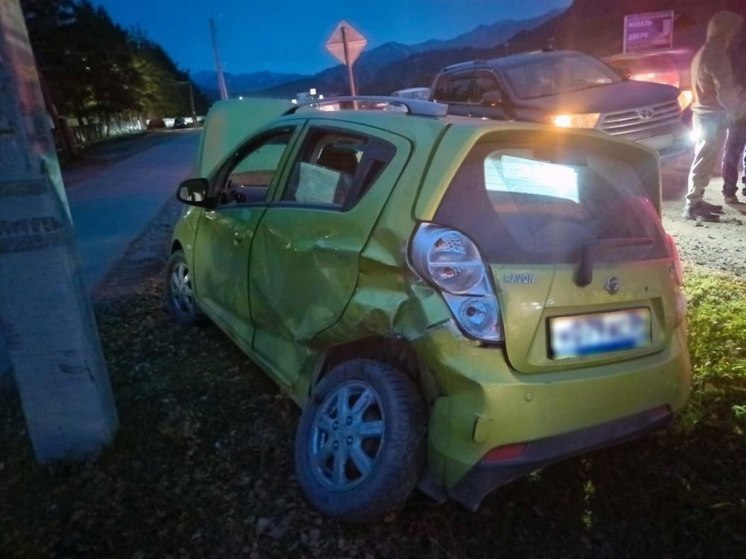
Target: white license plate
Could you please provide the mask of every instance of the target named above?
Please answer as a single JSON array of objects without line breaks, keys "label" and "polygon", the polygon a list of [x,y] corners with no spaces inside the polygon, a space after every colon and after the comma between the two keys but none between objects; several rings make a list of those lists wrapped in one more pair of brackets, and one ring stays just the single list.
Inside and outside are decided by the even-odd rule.
[{"label": "white license plate", "polygon": [[651,322],[649,308],[636,308],[628,310],[550,318],[549,323],[551,357],[555,359],[574,358],[603,353],[626,350],[642,347],[651,344]]}]

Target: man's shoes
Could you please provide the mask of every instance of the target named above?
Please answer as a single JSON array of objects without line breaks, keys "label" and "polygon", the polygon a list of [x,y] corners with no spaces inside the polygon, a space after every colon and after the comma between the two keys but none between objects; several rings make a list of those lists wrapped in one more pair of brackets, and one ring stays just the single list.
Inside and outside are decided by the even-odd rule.
[{"label": "man's shoes", "polygon": [[731,194],[725,194],[723,195],[724,201],[728,204],[738,204],[740,203],[735,193]]},{"label": "man's shoes", "polygon": [[711,213],[720,214],[724,213],[723,207],[720,205],[711,204],[703,200],[699,203],[704,209]]},{"label": "man's shoes", "polygon": [[686,219],[691,220],[711,222],[719,222],[719,215],[711,212],[707,210],[703,202],[698,203],[685,207],[682,216]]}]

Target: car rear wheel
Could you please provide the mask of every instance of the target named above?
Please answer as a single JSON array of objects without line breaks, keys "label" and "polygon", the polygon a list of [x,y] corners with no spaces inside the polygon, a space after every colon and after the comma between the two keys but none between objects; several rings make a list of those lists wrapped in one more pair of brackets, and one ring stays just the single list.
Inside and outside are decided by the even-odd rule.
[{"label": "car rear wheel", "polygon": [[187,264],[183,251],[177,250],[170,257],[167,267],[167,298],[169,309],[178,322],[185,325],[193,325],[202,321],[204,317],[195,303],[192,284],[192,275]]},{"label": "car rear wheel", "polygon": [[350,522],[372,522],[401,506],[415,487],[424,465],[427,421],[425,405],[414,383],[400,371],[386,364],[366,359],[354,359],[336,366],[318,384],[302,414],[296,437],[295,454],[296,469],[300,485],[311,504],[327,516]]}]

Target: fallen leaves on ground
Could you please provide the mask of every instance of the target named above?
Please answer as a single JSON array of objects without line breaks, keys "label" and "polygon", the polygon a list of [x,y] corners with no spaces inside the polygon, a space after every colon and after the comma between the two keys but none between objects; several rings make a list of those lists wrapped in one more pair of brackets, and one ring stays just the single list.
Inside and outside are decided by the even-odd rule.
[{"label": "fallen leaves on ground", "polygon": [[[138,266],[137,278],[121,272],[108,293],[99,293],[97,317],[121,423],[114,445],[95,460],[80,464],[35,465],[17,397],[6,390],[0,397],[0,556],[6,558],[47,557],[123,557],[136,559],[178,557],[390,558],[523,557],[723,557],[740,555],[746,545],[746,455],[743,438],[730,421],[707,421],[667,431],[635,442],[557,464],[494,492],[474,514],[451,503],[439,505],[417,492],[401,511],[370,527],[328,521],[306,504],[296,483],[292,452],[298,409],[216,327],[187,328],[177,325],[165,311],[162,276],[163,258],[155,258],[151,264]],[[724,413],[740,403],[721,395]],[[160,242],[157,234],[147,242]]]}]

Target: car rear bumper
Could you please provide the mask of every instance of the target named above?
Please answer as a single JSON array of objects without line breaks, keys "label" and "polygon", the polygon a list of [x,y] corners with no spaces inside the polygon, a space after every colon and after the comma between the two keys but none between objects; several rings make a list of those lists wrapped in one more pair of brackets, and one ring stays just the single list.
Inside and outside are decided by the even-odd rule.
[{"label": "car rear bumper", "polygon": [[[598,366],[570,368],[544,373],[521,374],[511,367],[502,348],[466,344],[446,329],[435,330],[420,341],[419,354],[430,369],[443,394],[433,403],[429,425],[428,472],[420,485],[420,489],[439,500],[453,498],[469,508],[476,508],[487,493],[540,467],[567,457],[634,438],[665,425],[671,416],[685,405],[690,391],[691,371],[684,326],[673,332],[663,351],[628,359],[621,359]],[[485,462],[496,450],[520,448],[520,452],[508,453],[509,459],[489,464]],[[438,358],[429,363],[427,358],[433,351]]]},{"label": "car rear bumper", "polygon": [[651,432],[664,428],[669,422],[672,416],[672,411],[667,405],[652,409],[603,424],[548,438],[532,441],[524,445],[518,457],[491,462],[484,459],[476,465],[452,488],[448,492],[448,496],[470,510],[476,510],[485,496],[497,488],[541,468],[558,461],[594,450],[632,440]]}]

